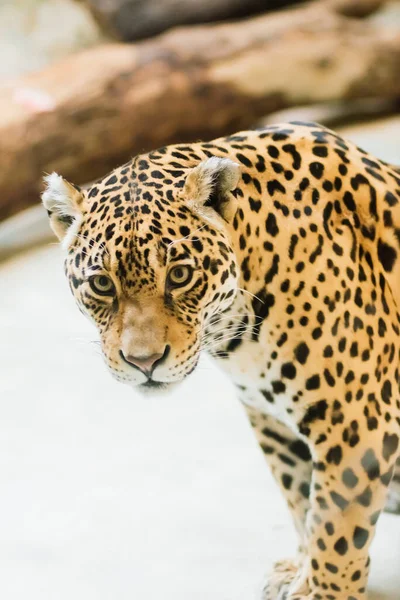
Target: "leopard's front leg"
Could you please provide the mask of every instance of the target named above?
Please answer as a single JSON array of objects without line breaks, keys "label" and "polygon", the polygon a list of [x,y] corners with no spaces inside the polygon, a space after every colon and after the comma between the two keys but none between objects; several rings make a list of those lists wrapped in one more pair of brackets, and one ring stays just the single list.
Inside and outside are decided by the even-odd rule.
[{"label": "leopard's front leg", "polygon": [[310,505],[309,501],[312,467],[312,457],[308,445],[284,424],[272,416],[262,413],[247,405],[245,407],[256,436],[270,469],[284,496],[292,516],[299,538],[300,547],[304,544],[306,516]]},{"label": "leopard's front leg", "polygon": [[[245,403],[246,410],[261,448],[272,473],[284,496],[292,516],[299,538],[297,555],[293,559],[281,561],[275,564],[268,576],[265,591],[265,598],[276,598],[280,591],[286,584],[291,583],[302,561],[306,544],[306,518],[310,505],[309,499],[312,468],[312,457],[307,444],[296,436],[294,432],[281,422],[271,416],[259,411]],[[241,398],[246,402],[245,397]]]},{"label": "leopard's front leg", "polygon": [[[310,499],[310,509],[306,519],[307,539],[303,564],[291,581],[284,584],[276,597],[265,593],[264,598],[270,600],[365,600],[369,566],[369,548],[374,535],[378,518],[385,505],[387,489],[391,479],[399,445],[399,426],[395,418],[388,421],[384,418],[377,420],[372,430],[360,427],[361,419],[366,417],[355,408],[351,411],[354,418],[345,417],[339,402],[328,405],[324,399],[309,408],[300,427],[309,438],[314,461]],[[324,435],[321,439],[322,423],[325,423]],[[335,425],[326,429],[326,421]]]}]

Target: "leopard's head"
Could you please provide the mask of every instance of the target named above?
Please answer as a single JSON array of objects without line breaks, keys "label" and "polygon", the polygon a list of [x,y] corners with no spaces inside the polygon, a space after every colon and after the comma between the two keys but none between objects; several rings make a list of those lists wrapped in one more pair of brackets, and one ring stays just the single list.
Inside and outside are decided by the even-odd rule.
[{"label": "leopard's head", "polygon": [[108,367],[116,379],[132,384],[142,390],[164,389],[186,377],[197,365],[204,340],[205,329],[212,316],[227,309],[234,299],[237,289],[238,269],[229,236],[229,225],[236,211],[235,189],[240,176],[238,165],[228,159],[211,157],[181,170],[171,166],[164,155],[163,165],[144,155],[117,169],[87,190],[81,190],[54,172],[47,177],[43,201],[49,215],[51,225],[66,251],[65,269],[71,290],[81,311],[96,324],[100,336],[102,350]]}]

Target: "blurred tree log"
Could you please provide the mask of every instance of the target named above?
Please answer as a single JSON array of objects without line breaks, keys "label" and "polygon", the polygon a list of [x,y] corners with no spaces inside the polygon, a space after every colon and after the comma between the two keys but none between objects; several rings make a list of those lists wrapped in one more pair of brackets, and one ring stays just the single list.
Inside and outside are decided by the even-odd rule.
[{"label": "blurred tree log", "polygon": [[378,10],[386,4],[387,4],[387,0],[326,0],[326,6],[333,10],[346,16],[362,18],[370,15]]},{"label": "blurred tree log", "polygon": [[27,76],[0,90],[0,219],[38,202],[43,172],[57,171],[78,184],[93,180],[133,155],[167,143],[207,139],[249,127],[265,114],[291,106],[322,101],[371,97],[393,98],[400,96],[400,35],[339,14],[336,7],[344,0],[318,1],[309,5],[230,24],[179,28],[157,38],[134,45],[108,44],[77,54],[39,73]]},{"label": "blurred tree log", "polygon": [[278,9],[290,4],[300,3],[305,0],[85,0],[85,2],[101,25],[109,32],[124,41],[133,41],[156,35],[174,26],[202,23],[245,17],[256,13]]}]

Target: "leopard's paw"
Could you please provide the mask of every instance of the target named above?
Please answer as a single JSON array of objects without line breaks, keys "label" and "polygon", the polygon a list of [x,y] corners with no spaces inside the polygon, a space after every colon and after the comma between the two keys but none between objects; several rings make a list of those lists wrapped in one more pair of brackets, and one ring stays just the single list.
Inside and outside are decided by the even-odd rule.
[{"label": "leopard's paw", "polygon": [[287,600],[289,587],[295,578],[298,571],[298,564],[293,560],[282,560],[274,564],[272,572],[268,576],[263,588],[262,600]]}]

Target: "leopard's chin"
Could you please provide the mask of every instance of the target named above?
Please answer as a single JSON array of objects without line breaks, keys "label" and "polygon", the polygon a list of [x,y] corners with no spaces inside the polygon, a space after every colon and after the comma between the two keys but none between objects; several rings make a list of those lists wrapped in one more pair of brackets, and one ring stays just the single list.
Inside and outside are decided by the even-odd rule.
[{"label": "leopard's chin", "polygon": [[167,395],[177,387],[181,384],[182,380],[174,382],[165,382],[149,380],[147,382],[134,386],[134,389],[144,396],[162,396]]},{"label": "leopard's chin", "polygon": [[150,390],[159,390],[166,389],[166,386],[168,386],[168,383],[159,381],[155,381],[151,379],[150,379],[138,387],[143,388]]}]

